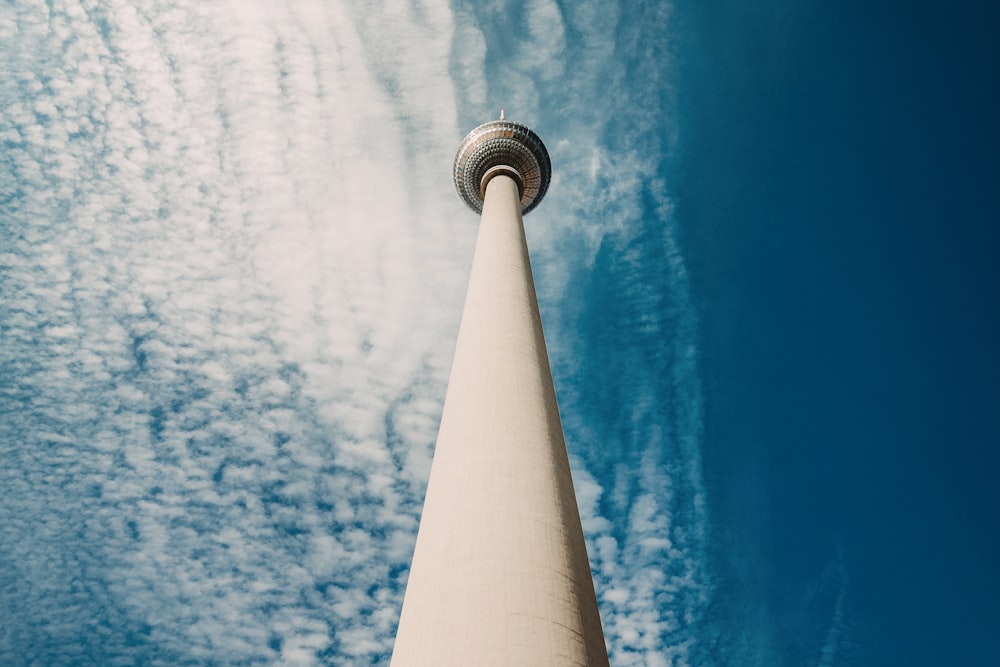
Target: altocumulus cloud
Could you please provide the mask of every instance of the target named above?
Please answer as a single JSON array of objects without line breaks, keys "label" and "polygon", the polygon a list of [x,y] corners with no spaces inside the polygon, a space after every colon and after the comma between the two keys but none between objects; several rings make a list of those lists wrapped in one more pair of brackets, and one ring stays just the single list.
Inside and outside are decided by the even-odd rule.
[{"label": "altocumulus cloud", "polygon": [[[462,133],[504,103],[545,137],[558,168],[549,203],[529,218],[529,230],[612,657],[620,665],[691,662],[696,625],[711,593],[703,555],[707,519],[699,474],[700,402],[694,316],[668,198],[655,170],[669,147],[648,138],[669,108],[669,95],[639,112],[613,53],[645,39],[642,25],[607,3],[535,3],[523,13],[499,6],[436,3],[240,2],[9,2],[0,7],[0,326],[0,452],[0,659],[7,664],[373,664],[388,658],[415,532],[475,233],[475,222],[452,191],[448,167]],[[597,326],[605,301],[588,301],[574,290],[612,263],[622,299],[616,332]],[[628,389],[613,398],[587,388],[601,366]],[[606,334],[631,344],[609,358],[593,352]],[[496,56],[533,50],[546,53],[544,61]],[[653,238],[640,222],[652,210],[658,223]],[[625,113],[635,120],[624,130],[614,123]]]},{"label": "altocumulus cloud", "polygon": [[[444,344],[456,324],[467,255],[454,227],[465,221],[444,177],[415,163],[447,165],[457,129],[447,69],[416,65],[404,52],[419,47],[430,62],[446,61],[450,30],[448,11],[428,7],[419,19],[321,3],[217,5],[201,3],[69,3],[4,5],[3,91],[3,407],[3,657],[9,663],[272,661],[370,662],[388,652],[430,452],[450,349]],[[362,17],[393,28],[364,36],[355,29]],[[398,61],[372,65],[369,50],[399,53]],[[421,109],[419,122],[405,119],[409,109]]]},{"label": "altocumulus cloud", "polygon": [[638,9],[607,2],[538,3],[521,13],[499,11],[491,4],[458,3],[456,38],[479,54],[485,44],[484,78],[493,86],[486,94],[493,106],[509,105],[539,119],[537,128],[552,154],[555,175],[545,203],[527,218],[527,228],[547,335],[611,659],[615,665],[704,665],[717,628],[707,627],[706,614],[713,588],[707,562],[709,519],[701,469],[702,395],[697,345],[697,319],[671,201],[661,174],[677,142],[671,56],[672,8],[668,2]]}]

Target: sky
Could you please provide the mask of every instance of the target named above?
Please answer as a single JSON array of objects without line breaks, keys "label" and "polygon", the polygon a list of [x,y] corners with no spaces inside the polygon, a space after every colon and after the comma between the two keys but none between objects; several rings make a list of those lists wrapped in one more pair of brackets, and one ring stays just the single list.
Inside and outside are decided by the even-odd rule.
[{"label": "sky", "polygon": [[525,219],[535,278],[611,662],[616,666],[988,664],[1000,612],[997,464],[1000,270],[1000,47],[993,36],[1000,14],[987,3],[677,0],[673,2],[451,2],[9,0],[0,13],[0,664],[19,665],[387,665],[446,387],[478,221],[453,191],[450,162],[464,133],[505,111],[540,134],[553,158],[553,180],[545,201]]}]

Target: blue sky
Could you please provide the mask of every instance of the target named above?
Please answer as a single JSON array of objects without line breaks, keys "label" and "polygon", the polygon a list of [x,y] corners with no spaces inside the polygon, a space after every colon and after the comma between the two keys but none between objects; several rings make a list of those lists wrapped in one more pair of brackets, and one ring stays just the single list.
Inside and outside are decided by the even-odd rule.
[{"label": "blue sky", "polygon": [[526,219],[536,283],[613,665],[864,665],[986,663],[998,617],[996,452],[998,232],[1000,57],[992,33],[998,15],[984,3],[683,2],[281,3],[17,1],[0,6],[0,660],[5,664],[386,664],[402,598],[476,231],[449,178],[452,155],[464,133],[502,108],[541,135],[554,161],[554,180],[544,203]]},{"label": "blue sky", "polygon": [[[998,52],[988,26],[996,26],[997,12],[983,3],[709,3],[692,13],[689,26],[699,39],[682,68],[681,153],[673,189],[701,314],[702,355],[706,384],[706,468],[716,525],[726,524],[714,544],[730,571],[719,611],[734,621],[749,612],[771,635],[772,664],[786,664],[825,631],[814,611],[843,600],[843,658],[858,664],[946,664],[988,662],[988,638],[998,619],[995,508],[997,370],[998,206]],[[758,629],[744,626],[748,642]]]}]

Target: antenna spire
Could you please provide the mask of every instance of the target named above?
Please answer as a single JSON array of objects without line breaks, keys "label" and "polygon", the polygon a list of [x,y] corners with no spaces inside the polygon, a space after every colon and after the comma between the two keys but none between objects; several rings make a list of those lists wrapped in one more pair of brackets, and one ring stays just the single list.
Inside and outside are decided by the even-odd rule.
[{"label": "antenna spire", "polygon": [[504,120],[505,118],[505,112],[503,108],[501,108],[500,113],[500,120]]}]

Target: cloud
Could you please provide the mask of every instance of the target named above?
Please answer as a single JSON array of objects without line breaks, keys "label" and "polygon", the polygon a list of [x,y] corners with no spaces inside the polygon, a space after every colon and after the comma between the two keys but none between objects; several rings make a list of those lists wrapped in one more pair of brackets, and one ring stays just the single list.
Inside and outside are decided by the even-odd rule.
[{"label": "cloud", "polygon": [[528,233],[606,630],[615,664],[693,664],[699,651],[695,629],[713,591],[704,556],[708,519],[700,469],[701,407],[696,317],[662,165],[674,139],[669,59],[655,49],[669,25],[669,4],[640,15],[601,2],[505,4],[291,2],[286,4],[65,2],[5,4],[0,17],[0,138],[1,409],[0,602],[8,620],[0,633],[0,659],[11,664],[270,662],[282,664],[368,664],[384,662],[391,647],[475,237],[475,219],[452,192],[451,155],[463,133],[499,110],[536,127],[551,151],[556,173],[546,204],[527,218]]},{"label": "cloud", "polygon": [[837,588],[836,597],[830,619],[820,651],[820,655],[818,663],[819,667],[832,667],[838,663],[838,657],[847,642],[848,626],[847,611],[848,577],[842,551],[838,550],[837,558],[833,570]]},{"label": "cloud", "polygon": [[508,117],[533,125],[547,144],[555,170],[546,202],[525,220],[533,264],[600,604],[613,665],[700,664],[705,649],[698,642],[713,588],[707,561],[709,516],[701,469],[702,408],[697,321],[671,199],[661,173],[676,137],[669,53],[670,4],[632,10],[613,3],[584,2],[561,6],[538,2],[518,8],[466,3],[458,6],[484,37],[488,106],[507,108]]},{"label": "cloud", "polygon": [[475,230],[448,183],[450,156],[458,131],[447,63],[451,29],[447,6],[389,3],[379,9],[315,3],[248,3],[236,11],[206,3],[56,4],[47,12],[28,3],[8,7],[2,25],[4,69],[14,75],[0,87],[0,133],[5,143],[1,189],[5,340],[2,346],[5,468],[2,474],[2,605],[9,610],[0,643],[4,663],[155,662],[199,665],[208,660],[370,664],[388,653],[435,430],[453,339]]}]

